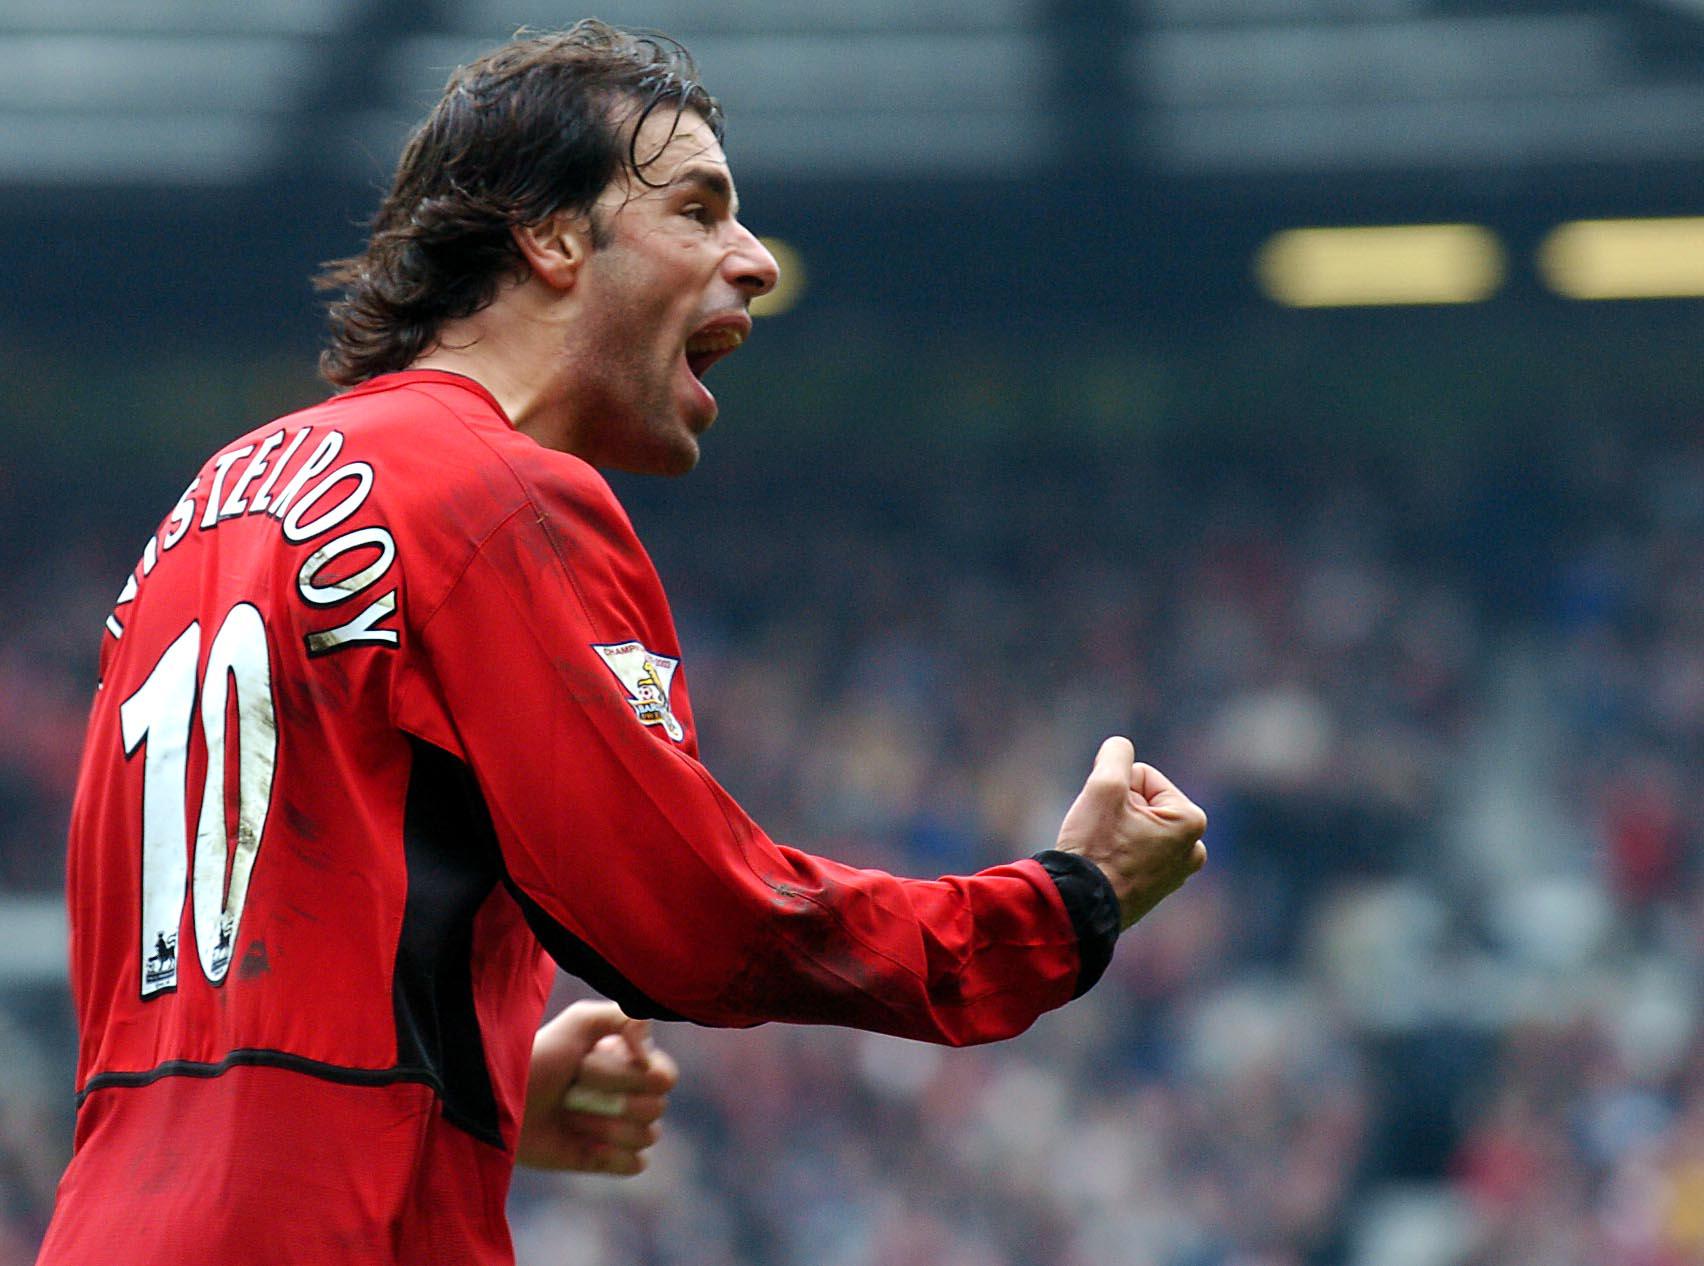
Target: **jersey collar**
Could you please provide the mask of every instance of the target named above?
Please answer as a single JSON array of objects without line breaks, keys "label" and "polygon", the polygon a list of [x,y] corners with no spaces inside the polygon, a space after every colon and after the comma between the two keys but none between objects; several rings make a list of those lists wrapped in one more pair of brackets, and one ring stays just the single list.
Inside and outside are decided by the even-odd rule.
[{"label": "jersey collar", "polygon": [[513,423],[492,393],[478,381],[466,375],[450,371],[434,369],[410,369],[378,375],[358,385],[345,394],[353,396],[426,383],[435,383],[464,389],[484,400],[495,414],[513,430]]}]

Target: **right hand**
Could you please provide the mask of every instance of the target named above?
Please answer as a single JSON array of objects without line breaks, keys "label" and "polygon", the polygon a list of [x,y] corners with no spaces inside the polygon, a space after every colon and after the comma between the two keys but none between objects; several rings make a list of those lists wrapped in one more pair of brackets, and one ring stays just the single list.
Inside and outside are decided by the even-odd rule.
[{"label": "right hand", "polygon": [[1109,737],[1102,745],[1085,786],[1065,816],[1056,847],[1095,862],[1110,879],[1121,908],[1121,928],[1127,929],[1204,866],[1207,854],[1202,840],[1207,824],[1206,815],[1154,767],[1136,762],[1133,744],[1124,737]]}]

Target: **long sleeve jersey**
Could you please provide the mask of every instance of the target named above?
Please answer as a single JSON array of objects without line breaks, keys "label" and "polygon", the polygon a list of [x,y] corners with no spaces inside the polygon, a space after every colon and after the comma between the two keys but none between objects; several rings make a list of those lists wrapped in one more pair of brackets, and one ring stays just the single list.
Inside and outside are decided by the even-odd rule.
[{"label": "long sleeve jersey", "polygon": [[71,970],[81,1040],[75,1144],[41,1263],[502,1263],[513,1260],[504,1212],[530,1053],[555,961],[637,1014],[734,1027],[772,1020],[839,1024],[957,1045],[1007,1038],[1092,985],[1112,952],[1118,909],[1103,875],[1081,859],[1051,852],[969,876],[923,881],[845,866],[771,841],[700,764],[681,651],[660,580],[610,488],[593,469],[514,430],[488,392],[460,375],[417,370],[383,377],[237,439],[208,461],[147,544],[108,621],[70,834]]}]

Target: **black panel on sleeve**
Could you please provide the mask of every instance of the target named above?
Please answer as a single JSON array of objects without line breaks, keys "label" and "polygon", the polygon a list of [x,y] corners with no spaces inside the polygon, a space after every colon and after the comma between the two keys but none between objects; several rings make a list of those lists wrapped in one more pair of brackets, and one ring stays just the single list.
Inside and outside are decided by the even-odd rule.
[{"label": "black panel on sleeve", "polygon": [[501,878],[497,844],[486,806],[467,768],[453,756],[424,742],[412,739],[413,759],[403,822],[407,893],[393,979],[398,1066],[424,1069],[440,1091],[445,1118],[478,1138],[501,1147],[496,1104],[474,1001],[472,971],[474,919]]},{"label": "black panel on sleeve", "polygon": [[580,978],[607,998],[617,1003],[626,1014],[634,1018],[680,1020],[684,1017],[656,1002],[636,987],[581,939],[554,919],[517,884],[506,878],[508,888],[543,947],[564,970]]},{"label": "black panel on sleeve", "polygon": [[1100,867],[1080,855],[1056,850],[1046,850],[1034,855],[1059,888],[1079,942],[1079,974],[1073,998],[1081,997],[1100,979],[1110,962],[1120,931],[1120,909],[1112,884]]}]

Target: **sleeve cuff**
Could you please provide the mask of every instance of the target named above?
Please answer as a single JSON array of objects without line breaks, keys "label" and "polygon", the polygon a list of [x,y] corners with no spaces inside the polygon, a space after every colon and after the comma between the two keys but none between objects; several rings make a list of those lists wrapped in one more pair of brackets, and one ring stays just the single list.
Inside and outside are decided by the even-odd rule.
[{"label": "sleeve cuff", "polygon": [[1098,982],[1109,964],[1120,932],[1120,910],[1112,884],[1098,866],[1077,854],[1045,849],[1033,857],[1044,868],[1057,885],[1077,936],[1079,948],[1079,975],[1072,999],[1080,997]]}]

